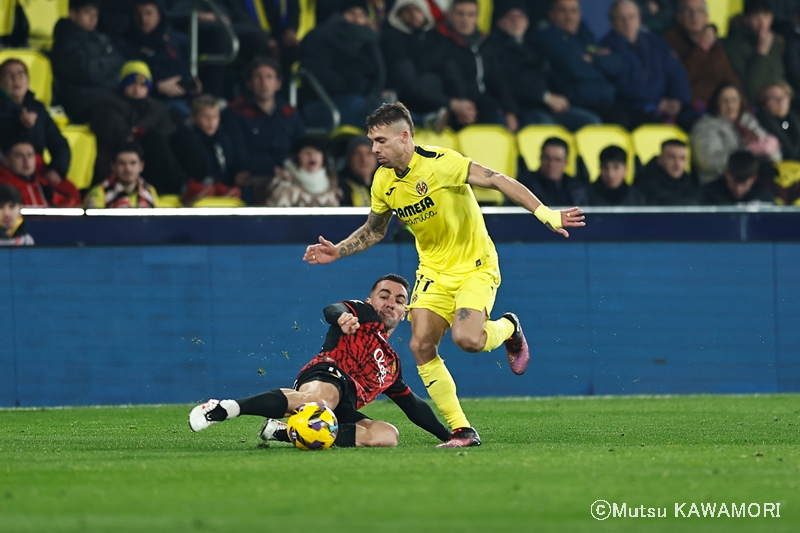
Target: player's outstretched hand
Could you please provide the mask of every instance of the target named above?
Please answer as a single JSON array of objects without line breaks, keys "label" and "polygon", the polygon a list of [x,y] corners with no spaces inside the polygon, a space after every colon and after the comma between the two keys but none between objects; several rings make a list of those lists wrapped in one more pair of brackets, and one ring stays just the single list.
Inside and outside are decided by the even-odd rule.
[{"label": "player's outstretched hand", "polygon": [[573,207],[568,209],[560,211],[561,217],[562,228],[557,229],[553,229],[553,231],[562,235],[567,239],[569,236],[569,232],[564,228],[580,227],[585,226],[585,217],[582,210],[578,207]]},{"label": "player's outstretched hand", "polygon": [[326,264],[332,262],[338,258],[338,252],[334,244],[320,236],[318,244],[308,246],[302,259],[310,264]]},{"label": "player's outstretched hand", "polygon": [[345,312],[340,315],[337,321],[338,324],[345,335],[349,335],[354,334],[360,325],[357,317],[350,313]]}]

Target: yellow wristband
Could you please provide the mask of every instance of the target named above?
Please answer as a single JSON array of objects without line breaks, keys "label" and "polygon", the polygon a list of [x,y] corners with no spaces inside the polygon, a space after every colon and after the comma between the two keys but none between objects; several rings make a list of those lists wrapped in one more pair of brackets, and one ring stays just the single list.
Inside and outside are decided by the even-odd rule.
[{"label": "yellow wristband", "polygon": [[552,210],[543,204],[537,207],[533,214],[544,224],[552,229],[558,229],[562,228],[561,217],[561,212],[556,210]]}]

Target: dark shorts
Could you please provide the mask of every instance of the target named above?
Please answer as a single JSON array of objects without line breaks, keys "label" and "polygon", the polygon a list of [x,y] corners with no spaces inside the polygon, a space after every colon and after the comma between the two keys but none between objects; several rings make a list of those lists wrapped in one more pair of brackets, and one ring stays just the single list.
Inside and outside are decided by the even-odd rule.
[{"label": "dark shorts", "polygon": [[350,376],[334,364],[322,362],[311,366],[302,371],[296,378],[293,389],[298,390],[305,382],[320,381],[332,384],[337,387],[340,397],[337,407],[333,409],[339,423],[353,423],[370,418],[357,410],[357,398],[355,386]]}]

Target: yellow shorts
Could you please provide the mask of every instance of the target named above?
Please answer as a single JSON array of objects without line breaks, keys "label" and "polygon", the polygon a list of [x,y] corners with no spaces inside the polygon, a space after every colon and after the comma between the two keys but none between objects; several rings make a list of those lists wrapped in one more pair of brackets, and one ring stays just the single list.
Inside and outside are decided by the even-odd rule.
[{"label": "yellow shorts", "polygon": [[407,308],[411,309],[418,308],[427,309],[446,319],[451,325],[456,309],[470,309],[480,311],[485,309],[488,318],[495,302],[496,293],[501,281],[499,268],[494,265],[481,268],[466,274],[453,275],[436,272],[421,265],[416,272],[416,278],[410,302]]}]

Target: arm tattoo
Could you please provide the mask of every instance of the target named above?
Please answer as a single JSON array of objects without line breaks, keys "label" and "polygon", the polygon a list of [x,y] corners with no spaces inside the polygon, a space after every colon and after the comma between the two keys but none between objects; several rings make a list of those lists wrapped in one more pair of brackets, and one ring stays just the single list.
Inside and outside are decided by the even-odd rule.
[{"label": "arm tattoo", "polygon": [[485,171],[485,176],[487,179],[492,177],[495,173],[496,172],[488,168],[486,168]]},{"label": "arm tattoo", "polygon": [[390,210],[387,213],[380,215],[370,212],[366,223],[352,234],[346,239],[337,245],[339,252],[341,258],[356,254],[365,250],[378,242],[385,236],[392,214]]},{"label": "arm tattoo", "polygon": [[471,311],[468,309],[463,308],[458,311],[458,319],[459,321],[468,319],[471,315]]}]

